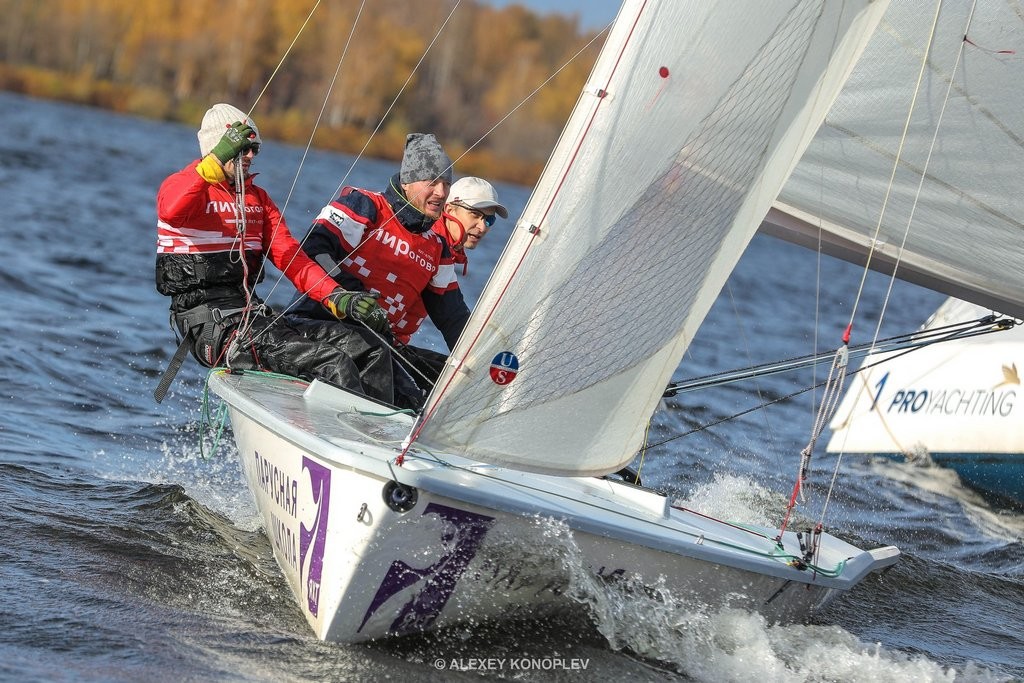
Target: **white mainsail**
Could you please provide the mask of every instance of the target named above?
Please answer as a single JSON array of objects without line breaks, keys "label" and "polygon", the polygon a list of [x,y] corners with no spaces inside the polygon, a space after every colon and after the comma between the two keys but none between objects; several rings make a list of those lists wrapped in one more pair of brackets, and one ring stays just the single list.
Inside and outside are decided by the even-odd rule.
[{"label": "white mainsail", "polygon": [[[1020,174],[1024,166],[1024,98],[1021,87],[1024,70],[1024,24],[1018,3],[965,0],[946,0],[929,8],[914,0],[894,0],[819,132],[788,181],[762,230],[861,264],[871,244],[876,244],[870,266],[889,273],[899,257],[898,277],[1015,317],[1024,317],[1024,270],[1019,263],[1024,235],[1024,194]],[[904,118],[915,104],[904,141]],[[886,206],[876,242],[875,233],[882,206]]]},{"label": "white mainsail", "polygon": [[412,436],[419,444],[525,470],[571,475],[593,475],[614,471],[632,459],[643,440],[644,427],[687,346],[781,186],[825,114],[883,12],[886,2],[766,2],[633,1],[624,4],[581,98],[472,317]]}]

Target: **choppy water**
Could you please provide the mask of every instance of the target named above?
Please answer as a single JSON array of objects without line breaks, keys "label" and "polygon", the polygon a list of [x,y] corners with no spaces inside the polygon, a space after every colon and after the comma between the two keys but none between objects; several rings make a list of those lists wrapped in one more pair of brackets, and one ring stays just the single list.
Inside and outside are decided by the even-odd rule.
[{"label": "choppy water", "polygon": [[[190,361],[162,406],[154,403],[151,392],[173,349],[164,300],[153,288],[155,190],[164,176],[192,159],[196,142],[192,129],[0,93],[0,195],[3,201],[0,446],[0,678],[7,680],[132,681],[476,680],[480,676],[521,680],[1004,681],[1024,678],[1024,514],[991,506],[945,470],[846,457],[827,519],[831,530],[858,544],[898,544],[906,554],[896,567],[839,599],[810,626],[772,627],[750,613],[677,610],[597,591],[590,595],[591,616],[492,626],[357,646],[327,645],[314,640],[275,564],[227,438],[213,457],[203,459],[199,445],[203,373]],[[756,238],[678,374],[687,377],[811,351],[817,327],[821,347],[836,345],[860,278],[856,269],[765,238]],[[749,520],[778,520],[813,418],[810,394],[669,443],[646,454],[643,472],[646,483],[670,490],[704,512]],[[798,389],[816,378],[780,377],[672,399],[652,430],[652,440],[663,439]],[[337,187],[352,159],[318,152],[307,159],[286,214],[298,233]],[[301,157],[300,150],[268,144],[257,163],[263,185],[284,205]],[[940,303],[942,296],[898,285],[886,320],[889,331],[912,330]],[[474,253],[465,287],[474,297],[504,241],[499,229]],[[363,160],[349,182],[376,188],[394,167]],[[861,309],[867,321],[876,318],[886,282],[872,277]],[[812,475],[819,491],[830,479],[835,458],[818,454]],[[524,187],[498,186],[516,216],[528,197]],[[871,323],[864,323],[854,341],[871,339]],[[577,669],[538,669],[546,661]]]}]

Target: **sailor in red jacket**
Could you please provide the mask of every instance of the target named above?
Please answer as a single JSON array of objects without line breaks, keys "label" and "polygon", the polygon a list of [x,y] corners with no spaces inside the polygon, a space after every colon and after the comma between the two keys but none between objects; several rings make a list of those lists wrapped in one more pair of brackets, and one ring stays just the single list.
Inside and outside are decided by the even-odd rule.
[{"label": "sailor in red jacket", "polygon": [[434,224],[434,229],[448,244],[453,254],[453,260],[464,276],[468,268],[468,260],[465,251],[474,249],[494,224],[498,215],[505,220],[508,216],[507,209],[499,201],[494,187],[488,182],[480,178],[468,176],[457,180],[451,187],[442,220]]},{"label": "sailor in red jacket", "polygon": [[[433,228],[439,221],[451,185],[452,163],[433,134],[411,133],[407,137],[400,173],[394,175],[383,192],[346,187],[337,198],[321,210],[303,243],[303,249],[348,290],[361,290],[375,293],[387,317],[400,354],[421,366],[424,362],[436,371],[444,359],[444,355],[407,345],[426,317],[438,328],[449,349],[453,347],[470,314],[457,281],[452,253],[447,242]],[[326,312],[309,297],[296,307],[297,312],[316,318],[325,318]]]},{"label": "sailor in red jacket", "polygon": [[[377,335],[387,331],[387,320],[374,298],[366,293],[346,291],[303,252],[268,194],[253,182],[250,167],[262,143],[256,124],[242,112],[229,104],[217,104],[207,111],[198,134],[201,157],[163,181],[157,196],[158,221],[156,283],[159,292],[171,297],[171,320],[183,339],[157,394],[159,401],[188,350],[206,367],[222,365],[246,369],[263,369],[308,379],[318,378],[401,407],[419,407],[423,394],[396,364],[389,349]],[[297,287],[328,314],[323,322],[271,313],[253,290],[263,278],[264,259],[268,259]]]}]

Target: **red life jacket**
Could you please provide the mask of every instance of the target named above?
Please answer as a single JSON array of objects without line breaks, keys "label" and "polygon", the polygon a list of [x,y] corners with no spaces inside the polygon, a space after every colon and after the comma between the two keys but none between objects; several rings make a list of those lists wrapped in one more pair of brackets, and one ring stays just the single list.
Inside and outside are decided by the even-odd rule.
[{"label": "red life jacket", "polygon": [[[244,224],[237,212],[234,190],[225,183],[208,183],[196,170],[198,160],[163,181],[157,196],[157,285],[162,294],[176,295],[213,286],[232,284],[242,287],[243,269],[236,253],[244,249],[247,264],[255,267],[249,274],[251,287],[262,274],[258,267],[265,255],[303,293],[320,303],[337,285],[320,266],[307,257],[291,234],[278,208],[266,192],[249,178],[245,182]],[[240,228],[245,225],[245,244],[239,249]],[[181,267],[173,267],[176,259],[182,261]]]},{"label": "red life jacket", "polygon": [[[349,255],[341,263],[341,267],[361,281],[366,289],[380,293],[378,303],[387,313],[395,339],[406,345],[427,316],[420,294],[427,289],[439,294],[458,287],[453,260],[445,248],[441,236],[432,230],[417,233],[407,230],[400,222],[383,194],[361,189],[360,193],[372,200],[377,210],[376,220],[372,221],[351,211],[344,205],[333,202],[332,207],[345,213],[346,220],[339,222],[336,218],[328,223],[340,238]],[[343,195],[353,189],[345,188]]]}]

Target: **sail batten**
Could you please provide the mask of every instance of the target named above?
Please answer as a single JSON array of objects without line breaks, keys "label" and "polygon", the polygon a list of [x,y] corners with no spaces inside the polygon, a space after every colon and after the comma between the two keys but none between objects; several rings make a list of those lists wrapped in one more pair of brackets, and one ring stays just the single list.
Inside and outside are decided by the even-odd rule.
[{"label": "sail batten", "polygon": [[[463,361],[457,374],[448,369],[427,403],[427,419],[416,432],[419,443],[518,468],[567,475],[591,475],[614,471],[632,459],[667,381],[763,216],[818,125],[879,18],[884,2],[794,2],[784,3],[625,2],[592,75],[519,222],[537,228],[533,233],[517,229],[481,297],[454,354]],[[720,42],[735,46],[723,59]]]}]

